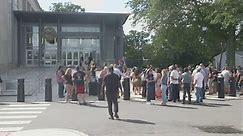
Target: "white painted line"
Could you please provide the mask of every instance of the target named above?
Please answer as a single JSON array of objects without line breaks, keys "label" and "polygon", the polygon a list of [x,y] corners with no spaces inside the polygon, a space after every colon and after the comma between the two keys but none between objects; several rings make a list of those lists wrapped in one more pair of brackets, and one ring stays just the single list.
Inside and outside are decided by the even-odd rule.
[{"label": "white painted line", "polygon": [[0,115],[6,115],[19,114],[40,114],[43,112],[41,111],[19,111],[17,112],[15,111],[11,112],[0,112]]},{"label": "white painted line", "polygon": [[0,121],[0,125],[17,125],[28,124],[32,122],[30,121]]},{"label": "white painted line", "polygon": [[44,110],[47,108],[45,107],[36,107],[32,108],[4,108],[0,109],[1,110],[5,110],[3,111],[10,110]]},{"label": "white painted line", "polygon": [[0,116],[0,119],[30,119],[37,118],[37,116],[35,115],[31,115],[29,116]]},{"label": "white painted line", "polygon": [[22,130],[24,127],[2,127],[1,129],[0,127],[0,132],[13,132]]},{"label": "white painted line", "polygon": [[50,104],[20,104],[18,105],[8,105],[6,106],[13,107],[39,107],[50,106]]}]

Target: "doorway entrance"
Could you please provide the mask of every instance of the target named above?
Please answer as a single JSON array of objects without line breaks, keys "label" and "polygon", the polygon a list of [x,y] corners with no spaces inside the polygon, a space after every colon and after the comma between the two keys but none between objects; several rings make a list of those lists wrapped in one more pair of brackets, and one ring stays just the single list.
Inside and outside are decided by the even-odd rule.
[{"label": "doorway entrance", "polygon": [[73,39],[68,38],[66,39],[62,39],[62,60],[64,65],[83,65],[88,63],[92,60],[97,64],[99,64],[100,60],[100,42],[98,38],[71,38]]}]

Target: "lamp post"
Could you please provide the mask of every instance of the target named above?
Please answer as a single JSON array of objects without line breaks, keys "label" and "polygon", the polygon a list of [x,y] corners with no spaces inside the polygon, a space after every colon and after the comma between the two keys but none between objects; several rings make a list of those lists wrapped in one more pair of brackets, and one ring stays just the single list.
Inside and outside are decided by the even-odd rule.
[{"label": "lamp post", "polygon": [[[205,39],[207,28],[208,27],[202,27],[203,35],[203,39],[202,43],[203,43],[205,47],[206,45]],[[204,84],[203,91],[203,99],[205,99],[205,95],[206,89],[207,79],[204,78],[203,83]]]}]

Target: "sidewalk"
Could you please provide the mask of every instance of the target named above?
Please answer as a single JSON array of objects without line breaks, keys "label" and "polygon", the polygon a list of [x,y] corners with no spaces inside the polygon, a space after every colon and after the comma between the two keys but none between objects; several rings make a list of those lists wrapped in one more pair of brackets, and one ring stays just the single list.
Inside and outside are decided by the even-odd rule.
[{"label": "sidewalk", "polygon": [[9,71],[9,72],[2,74],[3,84],[3,88],[0,94],[0,96],[16,96],[17,94],[18,83],[18,79],[24,79],[24,83],[25,93],[26,96],[30,96],[37,92],[37,91],[41,91],[42,88],[45,82],[45,79],[48,78],[52,77],[53,74],[55,74],[55,68],[39,68],[34,67],[36,68],[20,68],[12,70]]}]

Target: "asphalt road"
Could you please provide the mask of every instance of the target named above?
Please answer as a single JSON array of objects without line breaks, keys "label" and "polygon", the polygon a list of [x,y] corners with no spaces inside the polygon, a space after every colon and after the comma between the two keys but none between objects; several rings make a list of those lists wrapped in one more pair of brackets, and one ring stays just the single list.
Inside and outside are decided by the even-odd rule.
[{"label": "asphalt road", "polygon": [[[48,128],[49,129],[55,128],[62,129],[69,129],[78,131],[86,134],[90,136],[183,136],[187,135],[192,136],[221,136],[242,135],[242,133],[234,134],[230,134],[208,133],[199,129],[198,127],[208,127],[219,126],[230,127],[239,130],[243,130],[243,98],[233,99],[224,99],[223,101],[216,99],[205,100],[205,104],[201,105],[193,105],[177,103],[168,103],[168,106],[160,106],[157,100],[154,105],[148,105],[140,99],[134,99],[130,101],[119,100],[119,112],[120,120],[109,120],[108,117],[107,105],[105,101],[96,101],[96,98],[90,96],[89,101],[91,102],[89,106],[82,106],[75,104],[59,102],[58,101],[49,103],[39,103],[40,106],[35,106],[39,104],[7,102],[1,103],[0,108],[0,136],[6,136],[11,133],[5,132],[1,132],[1,128],[8,126],[1,123],[8,120],[3,118],[9,115],[2,115],[1,112],[7,112],[9,107],[13,107],[20,104],[25,105],[29,105],[30,108],[38,108],[36,109],[26,109],[30,111],[42,111],[34,118],[28,119],[32,122],[21,125],[17,124],[16,126],[21,126],[23,130],[44,129]],[[22,109],[23,111],[27,110]]]}]

